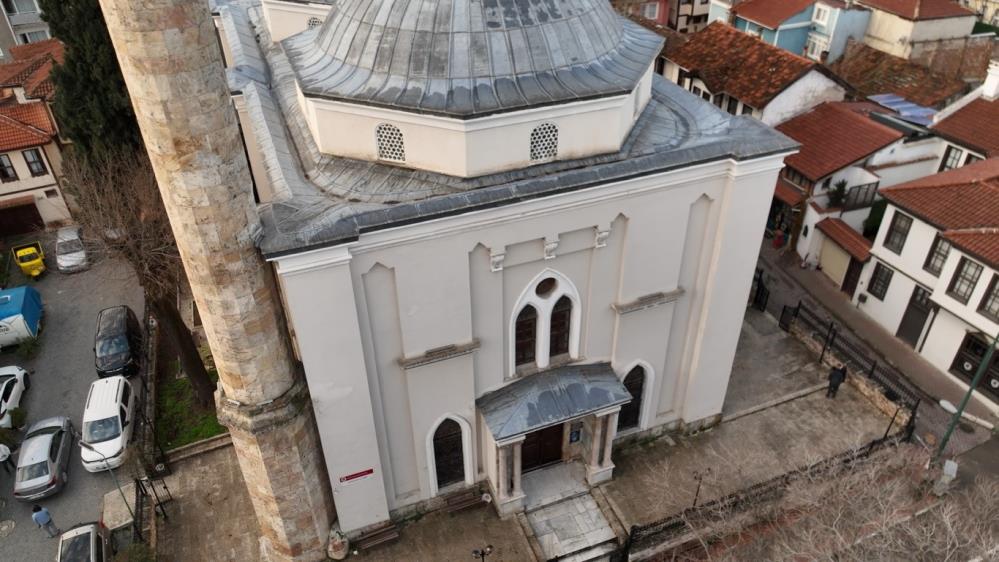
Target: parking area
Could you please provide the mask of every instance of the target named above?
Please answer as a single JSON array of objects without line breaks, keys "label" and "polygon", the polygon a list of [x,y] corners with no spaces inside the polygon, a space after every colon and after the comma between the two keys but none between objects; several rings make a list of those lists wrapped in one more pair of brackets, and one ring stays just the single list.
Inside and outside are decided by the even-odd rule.
[{"label": "parking area", "polygon": [[[47,255],[46,261],[51,269],[38,281],[31,284],[40,292],[44,306],[44,327],[37,356],[24,361],[13,350],[0,353],[0,366],[15,365],[34,371],[23,407],[27,410],[28,425],[48,416],[68,415],[78,432],[89,385],[96,379],[93,351],[94,326],[98,310],[125,303],[138,313],[143,312],[142,293],[128,267],[111,259],[97,259],[89,270],[71,275],[64,275],[55,270],[55,255]],[[57,539],[49,539],[44,531],[37,529],[31,519],[31,505],[15,501],[12,496],[13,475],[0,470],[0,560],[54,560],[57,554]],[[78,447],[73,446],[67,485],[60,493],[39,503],[47,507],[60,528],[67,529],[78,523],[99,520],[101,498],[115,486],[107,473],[90,474],[81,467]],[[26,283],[19,273],[13,272],[8,286]],[[47,254],[52,246],[46,245]]]}]

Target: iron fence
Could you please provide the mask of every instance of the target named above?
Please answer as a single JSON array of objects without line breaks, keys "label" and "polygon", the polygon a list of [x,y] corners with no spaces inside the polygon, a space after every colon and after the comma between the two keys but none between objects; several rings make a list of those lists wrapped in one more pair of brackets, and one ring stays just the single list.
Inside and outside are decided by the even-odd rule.
[{"label": "iron fence", "polygon": [[766,307],[768,303],[770,295],[770,291],[764,279],[764,272],[762,268],[757,268],[754,276],[750,294],[750,305],[754,308],[762,312],[766,312]]}]

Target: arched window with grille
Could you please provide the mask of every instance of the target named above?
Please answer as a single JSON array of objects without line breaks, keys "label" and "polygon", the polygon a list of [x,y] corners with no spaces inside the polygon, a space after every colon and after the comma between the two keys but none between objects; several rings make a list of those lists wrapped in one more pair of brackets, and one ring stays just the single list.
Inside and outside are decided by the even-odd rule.
[{"label": "arched window with grille", "polygon": [[572,301],[566,296],[562,296],[556,303],[552,310],[550,318],[550,331],[549,354],[552,357],[569,353],[571,323]]},{"label": "arched window with grille", "polygon": [[528,305],[521,310],[517,317],[515,325],[515,364],[518,366],[530,364],[534,363],[536,356],[537,328],[537,310],[532,306]]},{"label": "arched window with grille", "polygon": [[391,124],[383,123],[376,126],[376,140],[378,159],[399,162],[405,162],[406,156],[403,134],[399,128]]},{"label": "arched window with grille", "polygon": [[552,123],[544,123],[532,129],[530,140],[530,158],[532,162],[541,162],[556,159],[558,152],[558,146],[559,134],[558,127]]},{"label": "arched window with grille", "polygon": [[618,432],[638,427],[640,422],[643,393],[646,380],[646,374],[645,369],[641,366],[635,366],[626,376],[623,383],[627,391],[631,394],[632,398],[631,402],[622,406],[618,418]]},{"label": "arched window with grille", "polygon": [[452,484],[465,481],[464,466],[464,460],[462,428],[454,419],[446,418],[438,425],[433,437],[433,449],[437,486],[438,490]]}]

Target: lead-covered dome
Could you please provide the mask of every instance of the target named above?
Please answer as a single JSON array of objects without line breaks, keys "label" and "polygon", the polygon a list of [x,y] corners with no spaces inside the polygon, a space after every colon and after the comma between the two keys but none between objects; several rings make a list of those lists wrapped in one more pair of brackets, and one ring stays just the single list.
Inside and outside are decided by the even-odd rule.
[{"label": "lead-covered dome", "polygon": [[558,103],[628,93],[637,85],[661,50],[662,38],[617,15],[605,0],[336,0],[323,26],[290,37],[282,43],[293,65],[302,92],[308,96],[465,118]]}]

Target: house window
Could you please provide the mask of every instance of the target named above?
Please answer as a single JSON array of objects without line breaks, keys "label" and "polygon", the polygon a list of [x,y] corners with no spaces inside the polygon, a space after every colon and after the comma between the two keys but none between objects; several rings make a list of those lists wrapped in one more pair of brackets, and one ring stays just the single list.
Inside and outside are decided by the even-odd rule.
[{"label": "house window", "polygon": [[691,88],[691,92],[696,96],[700,97],[702,94],[702,89],[696,86],[692,86]]},{"label": "house window", "polygon": [[[968,333],[956,354],[950,370],[969,383],[972,381],[977,370],[988,351],[991,344],[979,335],[974,333]],[[999,400],[999,353],[993,355],[991,363],[987,368],[984,378],[977,390],[989,393]]]},{"label": "house window", "polygon": [[566,296],[562,296],[556,303],[551,313],[549,354],[552,357],[569,353],[572,304],[571,300]]},{"label": "house window", "polygon": [[664,75],[666,60],[664,57],[657,57],[655,64],[655,73],[660,75]]},{"label": "house window", "polygon": [[21,44],[28,44],[46,40],[50,38],[49,34],[47,30],[39,30],[25,33],[21,33],[19,36]]},{"label": "house window", "polygon": [[910,228],[912,223],[912,218],[897,211],[896,211],[892,219],[890,226],[883,243],[884,247],[892,251],[897,254],[900,254],[905,243]]},{"label": "house window", "polygon": [[641,14],[644,18],[652,20],[658,20],[659,16],[659,2],[645,2],[641,7]]},{"label": "house window", "polygon": [[979,306],[979,312],[995,322],[999,322],[999,274],[993,274],[990,284]]},{"label": "house window", "polygon": [[827,24],[829,15],[829,10],[827,7],[817,4],[816,3],[814,10],[812,21],[823,26]]},{"label": "house window", "polygon": [[629,429],[635,428],[639,426],[644,387],[646,375],[644,367],[636,366],[628,373],[623,382],[626,389],[631,395],[632,399],[629,403],[622,406],[619,413],[617,429],[619,432]]},{"label": "house window", "polygon": [[706,91],[703,91],[701,95],[702,99],[706,101],[710,101],[711,100],[711,96],[710,92]]},{"label": "house window", "polygon": [[[844,210],[851,210],[870,206],[874,201],[877,194],[878,183],[871,183],[850,188],[847,192],[844,204]],[[828,185],[824,186],[828,189]]]},{"label": "house window", "polygon": [[723,101],[724,95],[720,93],[719,94],[715,94],[713,98],[713,102],[717,107],[722,108],[723,106]]},{"label": "house window", "polygon": [[518,315],[515,325],[515,365],[518,366],[535,363],[536,354],[537,312],[533,306],[527,305]]},{"label": "house window", "polygon": [[538,162],[556,159],[558,150],[558,128],[555,124],[549,123],[545,123],[534,128],[531,133],[530,142],[530,158],[532,162]]},{"label": "house window", "polygon": [[963,154],[963,150],[949,144],[942,159],[941,165],[938,171],[943,171],[953,169],[959,167],[961,158]]},{"label": "house window", "polygon": [[744,115],[751,115],[754,110],[751,106],[744,104],[742,108],[741,114]]},{"label": "house window", "polygon": [[12,14],[36,13],[39,11],[35,0],[3,0],[4,8],[7,14]]},{"label": "house window", "polygon": [[935,276],[939,276],[941,272],[951,247],[950,242],[938,235],[932,245],[929,253],[924,264],[924,269]]},{"label": "house window", "polygon": [[785,167],[782,173],[785,179],[797,186],[807,190],[811,188],[813,184],[813,182],[804,177],[801,173],[794,169],[789,167]]},{"label": "house window", "polygon": [[962,303],[967,303],[983,270],[983,266],[963,256],[952,279],[947,292],[950,296]]},{"label": "house window", "polygon": [[18,180],[17,174],[8,155],[6,154],[0,154],[0,180],[5,183]]},{"label": "house window", "polygon": [[22,152],[32,176],[39,176],[46,175],[48,172],[41,155],[40,151],[37,149],[30,149]]},{"label": "house window", "polygon": [[969,165],[976,162],[981,161],[983,158],[970,153],[969,153],[965,161],[965,165]]},{"label": "house window", "polygon": [[406,157],[403,134],[398,128],[391,124],[381,123],[376,128],[376,141],[378,156],[379,159],[399,162],[405,162]]},{"label": "house window", "polygon": [[806,48],[806,56],[817,61],[821,60],[825,48],[825,44],[813,38],[810,38],[807,43]]},{"label": "house window", "polygon": [[739,101],[735,98],[730,97],[727,104],[727,112],[733,115],[737,115],[738,105]]},{"label": "house window", "polygon": [[46,198],[56,198],[59,196],[58,191],[59,190],[53,189],[49,189],[44,191],[44,194]]},{"label": "house window", "polygon": [[894,271],[880,262],[876,264],[867,290],[871,295],[883,301],[889,287]]}]

